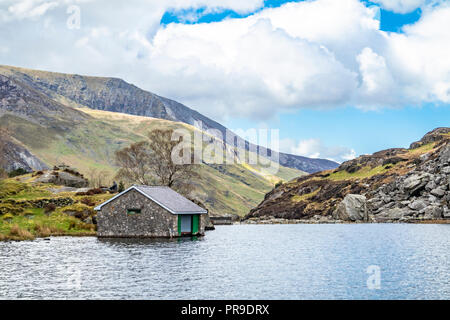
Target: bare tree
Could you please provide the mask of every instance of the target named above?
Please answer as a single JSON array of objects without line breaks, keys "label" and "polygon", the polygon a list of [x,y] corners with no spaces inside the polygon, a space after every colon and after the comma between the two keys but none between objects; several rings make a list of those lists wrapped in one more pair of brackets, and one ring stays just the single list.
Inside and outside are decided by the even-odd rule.
[{"label": "bare tree", "polygon": [[115,153],[116,164],[120,167],[117,177],[122,178],[131,182],[147,185],[153,181],[149,164],[150,153],[148,151],[148,142],[145,141],[141,142],[135,143],[130,146],[120,150]]},{"label": "bare tree", "polygon": [[90,186],[94,188],[104,187],[105,183],[109,183],[110,178],[110,174],[108,171],[104,170],[100,170],[96,168],[90,168],[88,171],[88,178]]},{"label": "bare tree", "polygon": [[163,130],[157,129],[148,133],[148,140],[136,143],[128,147],[116,152],[116,162],[120,169],[117,177],[140,184],[149,185],[157,183],[161,185],[165,185],[181,191],[185,189],[192,179],[196,177],[195,167],[192,163],[180,164],[175,163],[172,159],[172,151],[181,141],[172,141],[173,130]]}]

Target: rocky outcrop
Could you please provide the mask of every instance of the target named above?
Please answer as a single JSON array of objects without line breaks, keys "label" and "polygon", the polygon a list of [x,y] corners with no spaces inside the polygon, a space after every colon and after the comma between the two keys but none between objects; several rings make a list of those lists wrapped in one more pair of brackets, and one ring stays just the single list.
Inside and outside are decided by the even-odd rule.
[{"label": "rocky outcrop", "polygon": [[61,185],[74,188],[83,188],[89,186],[89,181],[82,176],[82,175],[70,170],[65,171],[54,170],[44,172],[37,178],[35,180],[36,183],[47,183],[57,185]]},{"label": "rocky outcrop", "polygon": [[450,128],[438,128],[425,135],[420,141],[412,144],[410,149],[389,149],[369,155],[365,155],[344,163],[335,170],[322,172],[299,178],[279,186],[266,195],[264,201],[243,219],[247,221],[270,219],[291,219],[312,223],[316,221],[351,222],[365,221],[370,222],[407,222],[440,221],[450,218]]},{"label": "rocky outcrop", "polygon": [[34,123],[51,127],[57,130],[65,130],[66,126],[73,125],[88,118],[88,116],[72,108],[68,108],[22,82],[18,81],[12,77],[3,76],[0,72],[0,116],[5,115],[13,115],[30,121]]},{"label": "rocky outcrop", "polygon": [[[371,219],[377,222],[389,220],[395,221],[416,220],[430,220],[447,218],[449,214],[450,192],[449,193],[450,175],[450,144],[444,143],[441,148],[433,153],[427,153],[418,158],[416,167],[412,170],[404,175],[398,176],[391,182],[384,184],[372,191],[368,192],[370,199],[369,204],[371,215]],[[439,141],[444,142],[442,139],[433,141]]]},{"label": "rocky outcrop", "polygon": [[11,141],[6,141],[2,151],[3,152],[2,156],[5,160],[3,169],[9,172],[20,168],[26,171],[30,172],[34,170],[44,170],[48,169],[47,165],[23,147]]},{"label": "rocky outcrop", "polygon": [[367,208],[366,197],[362,195],[348,194],[338,205],[336,209],[333,214],[333,218],[338,220],[349,221],[368,221],[368,212]]},{"label": "rocky outcrop", "polygon": [[426,134],[420,141],[414,142],[410,145],[410,149],[415,149],[427,144],[442,140],[446,138],[446,137],[450,132],[450,128],[444,127],[440,127],[442,128],[437,128]]}]

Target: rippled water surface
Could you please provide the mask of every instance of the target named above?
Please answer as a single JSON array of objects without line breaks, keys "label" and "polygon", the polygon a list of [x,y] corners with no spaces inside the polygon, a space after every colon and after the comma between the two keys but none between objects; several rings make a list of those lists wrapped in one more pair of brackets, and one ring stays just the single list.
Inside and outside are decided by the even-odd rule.
[{"label": "rippled water surface", "polygon": [[[168,241],[132,240],[100,240],[93,237],[85,238],[53,238],[49,241],[17,242],[0,243],[0,298],[65,299],[69,298],[154,299],[450,299],[450,225],[361,224],[357,225],[242,225],[218,227],[203,238]],[[367,268],[372,265],[377,266],[381,269],[380,289],[368,289],[367,284],[368,277]]]}]

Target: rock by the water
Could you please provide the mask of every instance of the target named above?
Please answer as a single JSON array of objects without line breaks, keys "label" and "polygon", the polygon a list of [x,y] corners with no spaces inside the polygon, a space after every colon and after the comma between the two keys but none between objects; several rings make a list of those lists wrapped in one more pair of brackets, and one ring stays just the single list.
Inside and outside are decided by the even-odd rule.
[{"label": "rock by the water", "polygon": [[333,213],[333,217],[341,220],[348,221],[368,221],[368,212],[367,208],[366,197],[362,195],[348,194],[337,207],[336,211]]}]

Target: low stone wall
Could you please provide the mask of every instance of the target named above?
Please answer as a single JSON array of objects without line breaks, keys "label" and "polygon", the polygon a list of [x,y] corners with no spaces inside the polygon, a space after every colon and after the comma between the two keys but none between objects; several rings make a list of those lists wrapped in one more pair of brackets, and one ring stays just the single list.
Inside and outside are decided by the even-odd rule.
[{"label": "low stone wall", "polygon": [[210,219],[213,225],[231,225],[233,224],[232,217],[226,216],[222,217],[219,217],[215,216],[217,217],[210,217]]},{"label": "low stone wall", "polygon": [[1,203],[13,205],[18,207],[27,208],[45,208],[47,205],[52,204],[56,206],[57,207],[64,207],[69,206],[75,203],[75,202],[72,198],[66,197],[68,198],[52,198],[48,199],[44,198],[45,199],[29,200],[25,201],[21,200],[17,201],[18,200],[8,199],[0,202]]},{"label": "low stone wall", "polygon": [[57,207],[64,207],[69,206],[74,204],[76,202],[71,198],[55,198],[51,199],[42,199],[30,201],[26,201],[31,204],[32,207],[37,208],[45,208],[48,204],[52,204],[56,206]]}]

